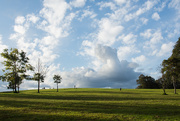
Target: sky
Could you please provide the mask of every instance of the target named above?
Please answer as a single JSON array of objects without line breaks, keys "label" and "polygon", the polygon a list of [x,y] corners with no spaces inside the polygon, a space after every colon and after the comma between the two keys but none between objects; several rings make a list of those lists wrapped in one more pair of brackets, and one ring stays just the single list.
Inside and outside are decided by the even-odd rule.
[{"label": "sky", "polygon": [[[53,75],[58,74],[62,76],[62,81],[59,85],[60,88],[73,88],[75,84],[77,88],[136,88],[137,86],[136,81],[141,73],[142,74],[151,76],[157,80],[161,75],[158,68],[162,61],[170,56],[171,56],[173,47],[180,36],[180,0],[27,0],[0,0],[0,53],[6,48],[17,48],[26,52],[30,60],[31,65],[36,66],[39,58],[43,64],[49,67],[44,83],[41,83],[41,87],[52,88],[56,88],[56,85],[53,80]],[[22,89],[37,89],[37,81],[32,81],[24,80],[20,87]],[[5,90],[8,83],[0,81],[0,90]],[[4,74],[1,70],[5,67],[0,63],[0,75]],[[0,62],[5,60],[0,56]]]}]

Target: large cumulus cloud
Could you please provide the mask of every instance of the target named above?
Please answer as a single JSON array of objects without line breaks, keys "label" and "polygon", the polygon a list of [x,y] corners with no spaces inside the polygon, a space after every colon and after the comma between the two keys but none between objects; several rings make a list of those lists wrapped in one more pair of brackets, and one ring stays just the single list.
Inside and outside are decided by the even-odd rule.
[{"label": "large cumulus cloud", "polygon": [[101,65],[97,68],[96,69],[92,68],[88,68],[80,67],[75,68],[70,72],[62,72],[62,75],[63,79],[62,86],[68,86],[72,87],[75,85],[78,87],[85,88],[83,87],[100,88],[106,88],[104,87],[117,88],[121,87],[124,88],[135,88],[136,84],[135,85],[135,80],[136,80],[139,74],[139,73],[134,71],[135,67],[134,69],[135,66],[131,66],[136,63],[131,63],[125,60],[122,60],[120,61],[117,56],[117,50],[112,48],[108,46],[99,45],[95,45],[97,46],[94,49],[95,56],[100,62],[101,60]]}]

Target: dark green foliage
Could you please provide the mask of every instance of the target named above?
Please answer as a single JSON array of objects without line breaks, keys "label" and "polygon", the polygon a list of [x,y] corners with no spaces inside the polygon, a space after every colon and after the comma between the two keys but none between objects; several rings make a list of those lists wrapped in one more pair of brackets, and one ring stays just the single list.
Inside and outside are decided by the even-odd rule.
[{"label": "dark green foliage", "polygon": [[137,84],[138,84],[140,85],[136,88],[139,89],[159,89],[160,87],[159,86],[160,84],[155,81],[155,79],[150,76],[145,76],[142,74],[140,75],[138,80],[136,80]]},{"label": "dark green foliage", "polygon": [[180,38],[179,38],[174,47],[174,48],[172,52],[172,56],[178,58],[180,58]]},{"label": "dark green foliage", "polygon": [[61,83],[62,77],[59,75],[54,75],[53,79],[55,84],[56,82],[57,84],[57,93],[58,91],[58,83]]},{"label": "dark green foliage", "polygon": [[12,88],[16,91],[13,92],[17,92],[16,88],[18,87],[18,93],[19,91],[19,87],[22,82],[22,80],[27,78],[29,76],[24,73],[29,70],[33,70],[33,67],[28,63],[29,59],[30,58],[26,57],[26,53],[23,51],[20,52],[19,50],[15,48],[13,49],[11,48],[10,50],[6,49],[4,49],[4,50],[1,54],[1,55],[5,60],[5,61],[1,63],[3,64],[5,68],[2,70],[4,73],[4,75],[0,76],[0,78],[2,81],[6,81],[9,82],[9,87],[8,87],[9,89]]},{"label": "dark green foliage", "polygon": [[173,52],[172,50],[172,54],[167,60],[163,60],[162,64],[162,68],[161,71],[163,76],[167,83],[168,81],[169,83],[169,79],[173,85],[174,89],[174,93],[176,94],[176,88],[179,88],[180,82],[179,83],[180,75],[180,38],[179,38],[174,47]]}]

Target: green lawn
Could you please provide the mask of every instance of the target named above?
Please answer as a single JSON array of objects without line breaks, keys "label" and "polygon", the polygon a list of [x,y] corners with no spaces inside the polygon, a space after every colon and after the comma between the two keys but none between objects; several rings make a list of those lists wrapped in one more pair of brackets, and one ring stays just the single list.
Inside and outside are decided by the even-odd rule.
[{"label": "green lawn", "polygon": [[[45,121],[66,120],[79,120],[83,121],[88,120],[121,120],[125,121],[130,120],[168,120],[175,120],[180,121],[180,94],[173,94],[173,90],[166,90],[168,95],[162,95],[163,91],[158,89],[157,90],[151,89],[122,89],[121,91],[118,89],[95,89],[91,88],[89,89],[59,89],[59,92],[56,92],[56,89],[51,89],[41,90],[39,95],[36,90],[21,91],[19,94],[11,93],[13,92],[0,93],[0,121],[10,120],[15,121],[36,121],[41,120]],[[180,92],[178,89],[177,92]]]}]

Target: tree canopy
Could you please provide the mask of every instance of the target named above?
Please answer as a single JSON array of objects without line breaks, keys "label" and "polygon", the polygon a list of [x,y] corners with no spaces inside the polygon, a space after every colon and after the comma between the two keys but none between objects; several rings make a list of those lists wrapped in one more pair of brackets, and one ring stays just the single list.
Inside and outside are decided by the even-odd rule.
[{"label": "tree canopy", "polygon": [[138,85],[139,84],[140,85],[136,88],[141,89],[158,89],[159,87],[158,83],[155,81],[155,79],[150,76],[144,76],[142,73],[136,81]]},{"label": "tree canopy", "polygon": [[54,75],[53,79],[55,84],[56,82],[57,84],[57,93],[58,91],[58,83],[61,83],[62,77],[59,75]]},{"label": "tree canopy", "polygon": [[167,80],[167,77],[170,81],[171,80],[172,83],[174,88],[174,92],[176,95],[176,89],[178,85],[180,76],[180,38],[179,38],[175,45],[173,51],[172,49],[172,54],[167,60],[163,60],[162,64],[162,68],[161,71],[164,78],[165,76]]},{"label": "tree canopy", "polygon": [[16,92],[17,92],[16,88],[18,87],[18,93],[19,91],[19,86],[22,82],[22,80],[27,78],[28,76],[27,74],[26,76],[26,71],[29,70],[33,70],[33,67],[28,63],[29,59],[30,58],[26,57],[26,53],[23,51],[21,50],[20,52],[19,50],[15,48],[13,49],[11,48],[10,50],[6,49],[5,48],[1,54],[1,55],[5,60],[1,63],[3,64],[5,68],[1,70],[4,72],[4,75],[1,75],[0,78],[2,81],[6,81],[9,82],[9,88],[13,88],[15,91]]}]

